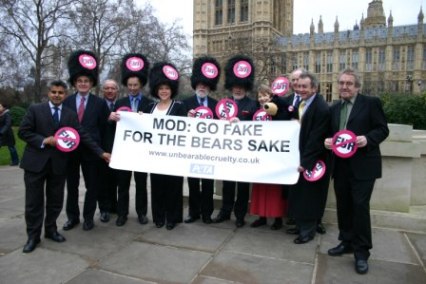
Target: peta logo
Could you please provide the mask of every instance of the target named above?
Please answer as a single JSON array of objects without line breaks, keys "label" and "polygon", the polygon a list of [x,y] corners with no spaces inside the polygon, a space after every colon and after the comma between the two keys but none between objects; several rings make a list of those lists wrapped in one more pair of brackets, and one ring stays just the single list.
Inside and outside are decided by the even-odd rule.
[{"label": "peta logo", "polygon": [[195,164],[191,164],[190,167],[190,173],[199,174],[209,175],[213,175],[214,173],[214,166],[212,165]]}]

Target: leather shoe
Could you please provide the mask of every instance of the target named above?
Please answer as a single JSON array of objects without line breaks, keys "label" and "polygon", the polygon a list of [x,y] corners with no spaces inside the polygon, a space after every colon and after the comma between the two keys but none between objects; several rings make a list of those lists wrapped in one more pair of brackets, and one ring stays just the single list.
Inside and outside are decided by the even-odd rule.
[{"label": "leather shoe", "polygon": [[166,228],[167,230],[171,230],[175,228],[176,224],[172,222],[166,224]]},{"label": "leather shoe", "polygon": [[83,230],[86,231],[92,230],[94,227],[94,221],[92,220],[85,220],[83,223]]},{"label": "leather shoe", "polygon": [[313,238],[312,236],[308,236],[302,237],[303,236],[298,236],[295,240],[294,238],[294,243],[297,244],[303,244],[308,242],[312,240]]},{"label": "leather shoe", "polygon": [[360,259],[356,259],[358,260],[355,260],[355,269],[358,274],[366,274],[368,271],[368,264],[367,260]]},{"label": "leather shoe", "polygon": [[214,223],[213,222],[213,221],[210,216],[206,217],[203,217],[202,219],[203,223],[208,224]]},{"label": "leather shoe", "polygon": [[283,227],[282,220],[281,218],[276,218],[274,222],[271,226],[271,230],[279,230]]},{"label": "leather shoe", "polygon": [[73,229],[74,227],[80,223],[80,221],[78,220],[67,220],[63,226],[63,230],[66,231]]},{"label": "leather shoe", "polygon": [[24,245],[23,249],[23,253],[29,253],[33,251],[36,247],[37,245],[40,241],[40,239],[28,239],[27,243]]},{"label": "leather shoe", "polygon": [[221,213],[219,213],[216,218],[213,219],[214,224],[215,223],[219,223],[223,222],[227,220],[230,220],[230,216],[227,216]]},{"label": "leather shoe", "polygon": [[45,238],[47,238],[59,243],[64,242],[66,241],[65,237],[60,234],[56,231],[55,231],[51,233],[45,233]]},{"label": "leather shoe", "polygon": [[293,228],[290,228],[286,230],[286,233],[289,234],[297,235],[301,232],[300,231],[297,227]]},{"label": "leather shoe", "polygon": [[351,245],[350,244],[346,244],[342,242],[337,246],[328,250],[328,255],[333,256],[340,256],[344,254],[351,253],[353,252],[353,249]]},{"label": "leather shoe", "polygon": [[261,217],[259,218],[252,223],[251,222],[250,227],[255,228],[262,226],[267,224],[267,222],[266,218]]},{"label": "leather shoe", "polygon": [[184,222],[187,223],[192,223],[199,219],[199,217],[194,217],[190,215],[186,218],[185,218]]},{"label": "leather shoe", "polygon": [[105,223],[110,221],[110,213],[105,211],[101,211],[100,216],[100,221]]},{"label": "leather shoe", "polygon": [[157,228],[160,228],[164,226],[164,222],[157,222],[155,223]]},{"label": "leather shoe", "polygon": [[286,222],[286,225],[295,225],[296,223],[295,224],[295,219],[291,218],[288,218]]},{"label": "leather shoe", "polygon": [[116,226],[122,226],[126,223],[127,219],[127,217],[125,216],[118,216],[116,222]]},{"label": "leather shoe", "polygon": [[144,225],[148,223],[148,218],[144,215],[140,214],[142,215],[138,215],[138,220],[140,224]]},{"label": "leather shoe", "polygon": [[239,228],[243,227],[245,224],[245,223],[244,219],[237,219],[235,223],[236,227]]},{"label": "leather shoe", "polygon": [[326,232],[326,230],[323,224],[322,223],[318,223],[316,228],[316,232],[320,234],[325,234]]}]

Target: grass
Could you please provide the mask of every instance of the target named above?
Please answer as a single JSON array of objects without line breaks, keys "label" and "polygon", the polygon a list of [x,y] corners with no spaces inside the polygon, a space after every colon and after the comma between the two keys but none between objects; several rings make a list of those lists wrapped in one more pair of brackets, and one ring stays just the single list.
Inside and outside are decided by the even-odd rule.
[{"label": "grass", "polygon": [[[0,149],[0,166],[9,165],[10,163],[10,156],[9,151],[7,146],[2,146]],[[16,147],[18,154],[20,158],[21,159],[24,148],[26,144],[25,143],[25,142],[18,138],[17,133],[18,127],[13,127],[16,143],[15,147]]]}]

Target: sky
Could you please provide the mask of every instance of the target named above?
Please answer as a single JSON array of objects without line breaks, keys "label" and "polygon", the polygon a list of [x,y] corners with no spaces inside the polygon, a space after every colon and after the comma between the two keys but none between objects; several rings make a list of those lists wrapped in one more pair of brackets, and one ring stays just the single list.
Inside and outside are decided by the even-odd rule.
[{"label": "sky", "polygon": [[[321,15],[324,26],[324,32],[329,32],[334,30],[334,25],[337,15],[339,22],[341,31],[353,28],[354,24],[360,21],[363,13],[365,18],[367,15],[368,4],[374,0],[294,0],[294,34],[305,33],[309,33],[310,26],[312,18],[315,26],[315,31],[317,31],[317,24]],[[176,20],[183,26],[185,33],[192,36],[193,24],[193,0],[134,0],[139,6],[149,2],[155,10],[154,14],[159,18],[161,22],[170,23]],[[412,24],[416,24],[421,5],[426,16],[426,0],[382,0],[386,19],[389,15],[391,10],[394,21],[394,26]],[[426,18],[423,22],[426,23]]]}]

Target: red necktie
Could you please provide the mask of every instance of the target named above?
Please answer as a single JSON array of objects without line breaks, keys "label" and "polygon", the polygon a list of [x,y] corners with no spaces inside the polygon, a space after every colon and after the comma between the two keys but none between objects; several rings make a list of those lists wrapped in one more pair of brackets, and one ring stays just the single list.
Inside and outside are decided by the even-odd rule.
[{"label": "red necktie", "polygon": [[78,119],[81,124],[83,117],[84,113],[84,109],[85,97],[81,97],[80,103],[78,109],[77,113],[78,115]]}]

